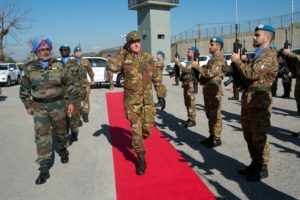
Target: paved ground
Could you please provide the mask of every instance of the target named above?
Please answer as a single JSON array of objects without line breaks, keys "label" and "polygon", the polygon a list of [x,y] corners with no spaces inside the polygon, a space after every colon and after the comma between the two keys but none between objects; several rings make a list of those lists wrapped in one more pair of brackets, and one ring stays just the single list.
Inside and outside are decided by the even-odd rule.
[{"label": "paved ground", "polygon": [[[168,89],[167,106],[166,111],[157,111],[157,125],[162,132],[182,155],[198,175],[220,199],[264,199],[268,200],[281,199],[287,200],[300,198],[299,184],[300,174],[300,138],[290,137],[291,133],[300,130],[294,98],[290,99],[273,98],[272,127],[268,138],[271,146],[271,160],[269,166],[269,177],[258,183],[249,183],[236,172],[245,164],[249,164],[250,160],[246,145],[242,135],[239,119],[240,115],[240,101],[227,101],[228,97],[232,96],[228,87],[225,91],[222,110],[223,118],[223,145],[215,149],[207,149],[199,144],[198,140],[208,136],[208,125],[203,109],[203,98],[201,91],[197,96],[197,126],[186,130],[180,125],[186,118],[186,111],[183,103],[182,90],[179,86],[173,86],[173,80],[166,76],[164,80]],[[55,152],[54,164],[50,171],[51,177],[46,184],[37,186],[34,182],[38,174],[38,165],[34,163],[36,156],[33,129],[33,120],[26,112],[18,96],[19,85],[7,88],[2,88],[4,97],[1,97],[0,106],[1,119],[0,124],[0,200],[62,200],[112,200],[116,199],[114,172],[107,115],[105,93],[110,91],[106,88],[94,88],[91,94],[92,110],[90,116],[90,122],[84,125],[80,130],[79,141],[70,147],[70,163],[63,165]],[[278,94],[282,94],[281,82],[279,82]],[[121,91],[123,88],[117,88],[113,91]]]}]

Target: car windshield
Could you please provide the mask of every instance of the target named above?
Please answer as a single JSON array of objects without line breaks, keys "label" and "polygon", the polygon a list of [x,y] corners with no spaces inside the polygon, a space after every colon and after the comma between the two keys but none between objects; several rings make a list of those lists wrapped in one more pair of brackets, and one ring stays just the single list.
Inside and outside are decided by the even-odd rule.
[{"label": "car windshield", "polygon": [[92,58],[87,60],[91,61],[90,62],[92,67],[106,67],[107,65],[107,61],[103,59],[98,59]]},{"label": "car windshield", "polygon": [[199,60],[200,61],[206,61],[207,59],[207,57],[202,57],[204,56],[201,57],[200,55]]},{"label": "car windshield", "polygon": [[6,65],[0,65],[0,70],[8,70],[8,66]]},{"label": "car windshield", "polygon": [[187,59],[184,57],[182,58],[180,58],[180,62],[183,62]]}]

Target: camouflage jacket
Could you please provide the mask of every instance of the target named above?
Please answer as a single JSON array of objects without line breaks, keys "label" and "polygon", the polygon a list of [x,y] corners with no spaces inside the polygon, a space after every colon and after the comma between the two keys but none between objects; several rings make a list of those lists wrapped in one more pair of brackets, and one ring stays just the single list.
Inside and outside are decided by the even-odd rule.
[{"label": "camouflage jacket", "polygon": [[[50,60],[49,66],[44,69],[40,67],[40,64],[38,60],[34,60],[34,61],[27,63],[22,73],[22,77],[19,95],[26,108],[27,109],[31,108],[33,102],[33,98],[44,99],[48,99],[57,97],[62,96],[67,98],[68,103],[73,103],[71,102],[78,98],[78,93],[75,87],[70,74],[67,69],[63,67],[63,64],[59,61],[54,60]],[[65,89],[66,87],[67,95],[65,95]]]},{"label": "camouflage jacket", "polygon": [[94,73],[90,63],[88,59],[84,58],[81,58],[81,61],[79,63],[82,67],[83,65],[83,68],[85,72],[85,79],[88,84],[87,73],[89,76],[92,83],[94,80]]},{"label": "camouflage jacket", "polygon": [[[133,105],[148,104],[153,105],[152,84],[160,85],[162,80],[157,79],[157,69],[155,66],[154,61],[151,55],[142,51],[137,54],[129,52],[123,49],[121,49],[117,54],[115,58],[109,61],[109,70],[115,73],[121,71],[124,76],[124,99],[125,107],[129,105]],[[157,95],[159,97],[165,97],[159,91]]]},{"label": "camouflage jacket", "polygon": [[78,62],[74,59],[70,59],[66,64],[65,66],[68,70],[69,72],[72,76],[73,81],[77,89],[82,89],[89,85],[89,83],[87,79],[87,72],[85,67],[80,63],[82,62]]},{"label": "camouflage jacket", "polygon": [[198,65],[195,66],[193,62],[193,68],[196,69],[200,73],[204,80],[204,87],[205,87],[211,83],[221,83],[225,75],[223,71],[223,68],[227,66],[227,63],[224,57],[221,53],[216,53],[216,54],[212,56],[209,60],[207,64],[201,67]]},{"label": "camouflage jacket", "polygon": [[271,87],[274,81],[278,71],[278,63],[276,55],[277,54],[270,49],[267,49],[261,53],[257,58],[250,58],[245,65],[242,61],[238,59],[235,63],[236,68],[237,67],[243,78],[247,83],[248,88],[249,87],[268,87],[266,88]]},{"label": "camouflage jacket", "polygon": [[157,81],[155,81],[156,83],[160,81],[162,81],[162,75],[164,67],[165,66],[163,61],[157,61],[154,63],[157,71],[157,75],[156,77]]},{"label": "camouflage jacket", "polygon": [[291,53],[290,55],[289,53],[289,57],[292,61],[296,62],[295,63],[296,68],[295,66],[295,73],[297,73],[293,75],[298,79],[300,79],[300,55],[294,54],[296,53]]},{"label": "camouflage jacket", "polygon": [[180,63],[182,62],[176,62],[176,65],[179,66],[181,72],[180,77],[180,81],[182,82],[182,86],[187,85],[191,82],[194,81],[194,76],[192,66],[193,61],[191,60],[189,60],[186,64],[185,66]]}]

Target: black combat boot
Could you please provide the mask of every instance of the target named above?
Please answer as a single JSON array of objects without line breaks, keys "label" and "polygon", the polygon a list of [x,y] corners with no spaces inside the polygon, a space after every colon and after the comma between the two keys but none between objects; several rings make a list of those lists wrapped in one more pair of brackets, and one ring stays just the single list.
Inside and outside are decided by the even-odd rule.
[{"label": "black combat boot", "polygon": [[69,159],[69,153],[67,149],[68,148],[64,148],[59,150],[59,154],[61,158],[61,163],[66,164],[64,163],[68,163]]},{"label": "black combat boot", "polygon": [[254,169],[255,164],[253,160],[250,164],[251,165],[249,165],[244,168],[240,170],[239,169],[239,174],[247,176],[251,173]]},{"label": "black combat boot", "polygon": [[177,86],[179,85],[179,80],[176,76],[175,78],[175,84],[172,85]]},{"label": "black combat boot", "polygon": [[184,125],[184,127],[191,127],[196,126],[196,124],[195,120],[192,120],[188,119]]},{"label": "black combat boot", "polygon": [[82,113],[82,115],[83,121],[87,123],[89,121],[88,117],[88,113]]},{"label": "black combat boot", "polygon": [[295,132],[297,133],[293,133],[292,136],[295,137],[299,137],[300,133],[300,132]]},{"label": "black combat boot", "polygon": [[146,161],[144,155],[146,153],[142,152],[138,152],[137,155],[138,156],[137,161],[137,165],[136,174],[139,175],[143,175],[145,173],[146,165]]},{"label": "black combat boot", "polygon": [[166,104],[166,103],[165,99],[160,97],[159,96],[159,101],[162,112],[165,108]]},{"label": "black combat boot", "polygon": [[74,142],[78,141],[78,131],[71,131],[71,140]]},{"label": "black combat boot", "polygon": [[255,163],[253,169],[249,174],[248,176],[247,174],[247,180],[250,181],[259,181],[264,178],[268,177],[268,172],[267,165],[265,164]]},{"label": "black combat boot", "polygon": [[233,87],[234,92],[234,96],[229,98],[227,99],[229,100],[239,100],[239,89],[235,87]]},{"label": "black combat boot", "polygon": [[49,169],[50,168],[46,165],[43,165],[45,166],[41,166],[40,169],[39,167],[40,173],[38,177],[35,182],[38,186],[39,185],[45,183],[48,178],[50,178]]},{"label": "black combat boot", "polygon": [[213,137],[211,134],[209,137],[205,139],[200,141],[200,143],[204,145],[208,144],[212,139],[213,141]]},{"label": "black combat boot", "polygon": [[208,148],[212,148],[217,147],[222,145],[221,139],[217,138],[214,138],[210,140],[204,145]]}]

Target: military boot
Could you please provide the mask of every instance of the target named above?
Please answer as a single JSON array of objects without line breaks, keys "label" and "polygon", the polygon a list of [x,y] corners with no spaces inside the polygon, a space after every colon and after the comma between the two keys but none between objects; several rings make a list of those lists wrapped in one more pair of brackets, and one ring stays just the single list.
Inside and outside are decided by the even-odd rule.
[{"label": "military boot", "polygon": [[159,96],[159,101],[162,112],[165,108],[166,104],[166,103],[165,99],[160,97]]},{"label": "military boot", "polygon": [[240,170],[239,169],[239,174],[247,176],[253,171],[255,163],[254,162],[253,160],[251,163],[251,164]]},{"label": "military boot", "polygon": [[300,133],[300,132],[296,132],[298,133],[293,133],[292,136],[295,137],[299,137]]},{"label": "military boot", "polygon": [[35,182],[38,186],[39,185],[45,183],[48,178],[50,178],[49,169],[50,168],[46,165],[43,165],[45,166],[41,166],[40,169],[39,167],[40,173],[38,177]]},{"label": "military boot", "polygon": [[204,145],[208,144],[212,139],[213,141],[213,137],[211,134],[209,137],[205,139],[200,141],[200,143]]},{"label": "military boot", "polygon": [[250,181],[259,181],[264,178],[268,177],[268,172],[267,165],[265,164],[256,163],[253,168],[253,169],[249,174],[248,176],[247,174],[247,180]]},{"label": "military boot", "polygon": [[61,158],[61,163],[66,164],[64,163],[68,163],[69,159],[69,153],[67,149],[68,148],[64,148],[59,150],[59,154]]},{"label": "military boot", "polygon": [[184,127],[191,127],[196,126],[196,124],[195,120],[192,120],[188,119],[184,125]]},{"label": "military boot", "polygon": [[78,131],[71,131],[71,140],[74,142],[78,141]]},{"label": "military boot", "polygon": [[239,92],[238,88],[234,87],[233,88],[234,92],[234,96],[227,99],[230,100],[239,100]]},{"label": "military boot", "polygon": [[82,115],[83,121],[87,123],[89,121],[88,117],[88,113],[82,113]]},{"label": "military boot", "polygon": [[139,175],[143,175],[145,173],[146,165],[146,161],[144,155],[146,153],[142,152],[138,152],[137,155],[138,156],[137,161],[137,165],[136,174]]},{"label": "military boot", "polygon": [[208,148],[212,148],[217,147],[222,145],[221,139],[219,138],[214,138],[210,140],[204,145]]}]

